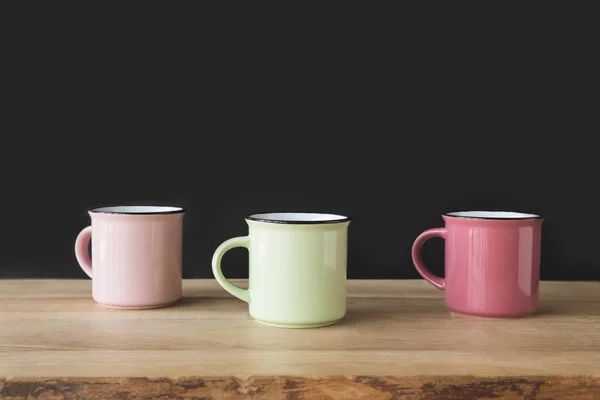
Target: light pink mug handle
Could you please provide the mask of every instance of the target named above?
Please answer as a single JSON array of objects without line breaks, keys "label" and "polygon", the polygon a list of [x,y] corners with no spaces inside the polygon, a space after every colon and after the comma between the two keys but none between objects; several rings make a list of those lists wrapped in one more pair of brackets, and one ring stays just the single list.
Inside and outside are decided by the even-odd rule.
[{"label": "light pink mug handle", "polygon": [[424,265],[421,255],[421,250],[424,243],[429,239],[436,237],[446,239],[447,228],[434,228],[425,231],[418,236],[415,240],[412,247],[412,258],[415,268],[422,277],[438,289],[444,290],[446,284],[445,279],[432,274],[430,270]]},{"label": "light pink mug handle", "polygon": [[77,237],[75,244],[75,252],[76,258],[80,266],[85,273],[92,279],[92,264],[91,259],[89,255],[89,246],[91,239],[92,231],[92,227],[88,226],[81,231]]}]

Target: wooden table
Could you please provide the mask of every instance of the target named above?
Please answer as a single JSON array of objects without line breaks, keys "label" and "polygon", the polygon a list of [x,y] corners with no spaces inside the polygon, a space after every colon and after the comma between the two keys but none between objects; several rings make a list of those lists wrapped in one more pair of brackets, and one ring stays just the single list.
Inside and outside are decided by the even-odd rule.
[{"label": "wooden table", "polygon": [[536,316],[514,320],[477,319],[452,315],[445,309],[442,293],[421,280],[349,281],[348,315],[340,324],[318,329],[281,329],[262,326],[249,317],[246,304],[228,295],[212,280],[185,280],[182,302],[168,308],[139,311],[118,311],[101,308],[91,299],[91,280],[1,280],[0,285],[0,397],[10,398],[187,399],[251,399],[276,398],[299,399],[362,399],[513,398],[600,399],[600,282],[543,282],[541,289],[542,306]]}]

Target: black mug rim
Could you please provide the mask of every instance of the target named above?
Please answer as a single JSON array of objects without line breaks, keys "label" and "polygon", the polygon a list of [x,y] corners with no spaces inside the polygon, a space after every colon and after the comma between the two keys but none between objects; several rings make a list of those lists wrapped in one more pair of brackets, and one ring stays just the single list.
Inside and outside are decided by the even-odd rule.
[{"label": "black mug rim", "polygon": [[[343,223],[351,221],[352,217],[344,215],[331,213],[311,212],[274,211],[269,212],[261,212],[249,214],[245,217],[247,220],[267,223],[293,225],[311,225],[332,224]],[[285,215],[290,215],[292,214],[299,215],[328,216],[333,217],[328,219],[312,220],[304,219],[296,220],[276,218],[259,217],[266,214]]]},{"label": "black mug rim", "polygon": [[[544,217],[538,214],[522,212],[518,211],[498,210],[463,210],[459,211],[446,212],[441,215],[448,217],[460,219],[470,219],[494,221],[495,220],[501,221],[504,220],[537,220],[544,219]],[[489,217],[478,215],[455,215],[460,213],[487,214],[507,214],[504,216],[487,216]],[[511,216],[510,214],[515,214]]]},{"label": "black mug rim", "polygon": [[[157,205],[135,204],[120,204],[116,205],[103,205],[94,207],[88,210],[89,213],[98,214],[125,215],[165,215],[186,213],[186,211],[183,207],[174,205]],[[127,211],[128,208],[148,208],[148,211]],[[157,210],[150,210],[153,208]]]}]

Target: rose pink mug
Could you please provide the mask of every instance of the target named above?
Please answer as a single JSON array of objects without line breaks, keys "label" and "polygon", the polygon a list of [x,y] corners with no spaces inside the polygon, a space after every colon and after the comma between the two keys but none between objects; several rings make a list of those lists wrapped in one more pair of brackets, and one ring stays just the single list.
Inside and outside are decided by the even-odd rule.
[{"label": "rose pink mug", "polygon": [[[412,257],[414,265],[421,276],[435,287],[444,291],[446,306],[455,313],[484,317],[519,317],[529,315],[536,311],[539,303],[539,287],[542,217],[533,214],[499,211],[463,211],[444,214],[445,227],[430,229],[420,234],[416,239],[412,248]],[[421,250],[425,241],[434,237],[445,238],[445,278],[433,275],[423,263],[421,256]]]},{"label": "rose pink mug", "polygon": [[[179,207],[163,206],[112,206],[90,209],[91,225],[83,229],[77,237],[75,244],[75,254],[78,262],[83,270],[92,280],[92,297],[101,306],[118,309],[146,309],[168,306],[178,301],[182,294],[182,226],[185,210]],[[89,254],[90,240],[92,244],[92,258]]]}]

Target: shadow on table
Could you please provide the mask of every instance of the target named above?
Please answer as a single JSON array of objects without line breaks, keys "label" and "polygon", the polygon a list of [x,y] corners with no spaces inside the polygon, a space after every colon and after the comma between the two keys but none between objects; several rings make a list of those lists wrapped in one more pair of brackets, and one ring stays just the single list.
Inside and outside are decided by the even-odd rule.
[{"label": "shadow on table", "polygon": [[231,309],[239,309],[240,305],[244,307],[245,303],[242,302],[235,298],[227,299],[220,297],[186,297],[184,296],[176,303],[166,308],[175,309],[182,311],[192,311],[213,310],[217,310],[217,309],[225,311]]}]

